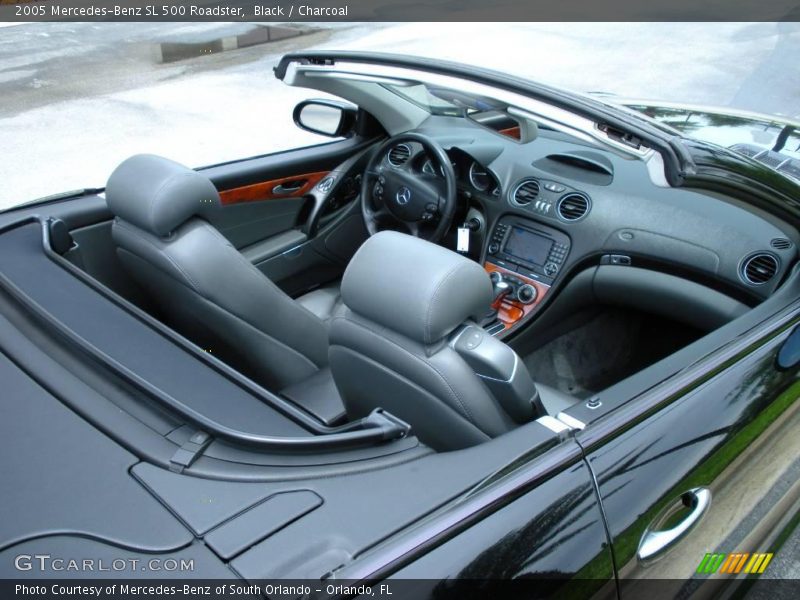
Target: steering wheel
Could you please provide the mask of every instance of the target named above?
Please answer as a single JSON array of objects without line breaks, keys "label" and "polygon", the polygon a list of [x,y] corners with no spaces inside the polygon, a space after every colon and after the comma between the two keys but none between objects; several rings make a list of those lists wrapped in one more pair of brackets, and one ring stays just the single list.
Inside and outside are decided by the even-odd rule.
[{"label": "steering wheel", "polygon": [[[384,227],[398,223],[404,226],[410,234],[432,242],[440,241],[452,224],[456,209],[457,182],[455,172],[448,156],[440,144],[427,136],[417,133],[403,133],[390,138],[380,145],[371,158],[362,177],[361,204],[364,221],[369,234],[373,235]],[[415,172],[410,158],[400,166],[391,165],[386,158],[390,149],[404,142],[420,144],[434,163],[438,163],[443,177]]]}]

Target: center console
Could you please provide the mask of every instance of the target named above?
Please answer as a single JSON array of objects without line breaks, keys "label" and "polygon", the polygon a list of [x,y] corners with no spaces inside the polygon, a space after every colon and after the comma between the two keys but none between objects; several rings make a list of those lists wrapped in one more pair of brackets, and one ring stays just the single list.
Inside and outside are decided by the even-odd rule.
[{"label": "center console", "polygon": [[491,233],[484,268],[490,275],[497,291],[503,291],[497,302],[498,319],[503,323],[504,329],[509,329],[531,312],[542,300],[558,276],[570,251],[570,239],[562,232],[521,217],[507,215],[498,220]]}]

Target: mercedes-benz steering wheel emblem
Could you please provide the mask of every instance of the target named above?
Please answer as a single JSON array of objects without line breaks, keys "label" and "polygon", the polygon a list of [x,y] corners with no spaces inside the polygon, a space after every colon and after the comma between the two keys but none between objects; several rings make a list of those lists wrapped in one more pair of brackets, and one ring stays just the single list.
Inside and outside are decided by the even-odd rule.
[{"label": "mercedes-benz steering wheel emblem", "polygon": [[396,200],[398,204],[403,205],[408,204],[411,198],[412,194],[410,189],[406,187],[401,187],[396,194]]}]

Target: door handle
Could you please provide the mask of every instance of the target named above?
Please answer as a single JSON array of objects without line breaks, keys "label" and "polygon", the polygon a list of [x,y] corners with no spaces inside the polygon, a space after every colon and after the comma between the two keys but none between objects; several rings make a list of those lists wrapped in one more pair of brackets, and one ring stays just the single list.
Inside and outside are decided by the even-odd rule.
[{"label": "door handle", "polygon": [[[690,530],[694,528],[709,508],[712,497],[710,489],[699,487],[685,492],[681,497],[682,505],[690,509],[689,514],[680,523],[669,529],[659,530],[648,527],[641,538],[637,553],[638,559],[643,562],[653,561],[659,558],[686,535]],[[663,522],[664,515],[656,519],[655,523]]]},{"label": "door handle", "polygon": [[776,360],[778,370],[788,370],[798,366],[800,363],[800,326],[797,326],[786,339],[779,349]]},{"label": "door handle", "polygon": [[272,189],[272,194],[282,195],[296,193],[306,185],[307,181],[305,180],[298,180],[280,184],[276,186]]}]

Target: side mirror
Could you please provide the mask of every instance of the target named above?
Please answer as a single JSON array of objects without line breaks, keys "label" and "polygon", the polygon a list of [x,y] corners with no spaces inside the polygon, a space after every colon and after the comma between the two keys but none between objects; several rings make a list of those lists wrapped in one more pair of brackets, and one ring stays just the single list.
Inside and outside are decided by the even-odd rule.
[{"label": "side mirror", "polygon": [[333,100],[321,99],[311,99],[300,102],[295,108],[293,114],[294,123],[300,128],[315,133],[331,137],[346,137],[352,134],[357,115],[357,108],[346,103]]}]

